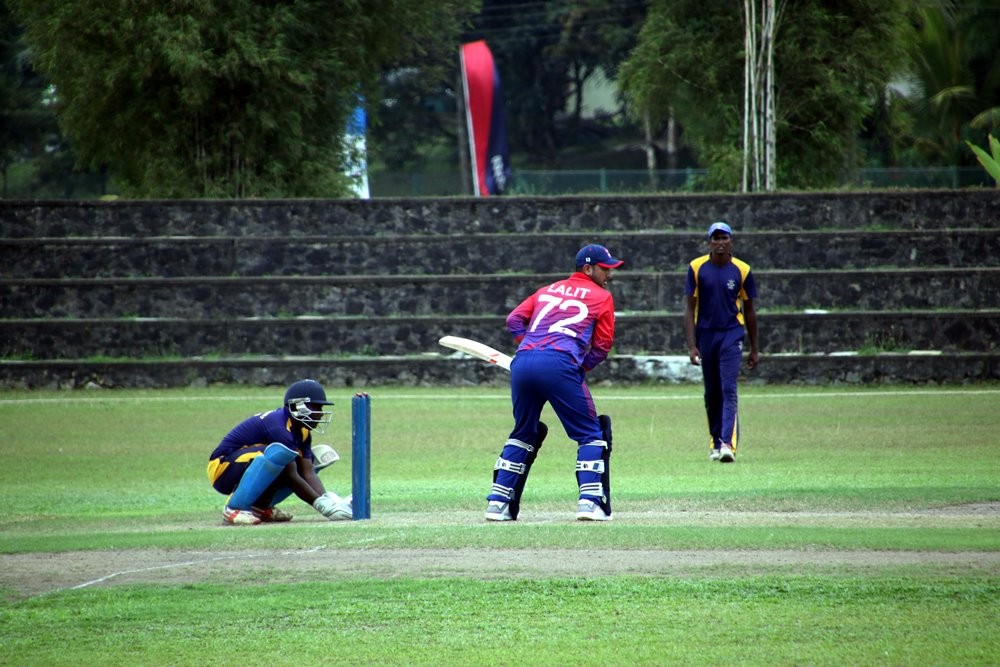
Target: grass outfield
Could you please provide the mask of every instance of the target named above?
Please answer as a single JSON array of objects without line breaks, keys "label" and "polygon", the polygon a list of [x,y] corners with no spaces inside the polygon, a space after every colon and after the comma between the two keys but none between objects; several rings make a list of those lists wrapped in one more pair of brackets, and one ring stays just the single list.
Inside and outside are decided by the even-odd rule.
[{"label": "grass outfield", "polygon": [[[1000,659],[995,627],[1000,607],[1000,464],[993,439],[1000,428],[1000,387],[929,388],[742,387],[741,444],[735,465],[710,463],[699,387],[593,387],[600,411],[612,415],[614,522],[575,522],[574,449],[549,411],[542,416],[553,428],[529,479],[519,522],[495,525],[482,520],[492,467],[511,425],[509,397],[502,388],[373,388],[371,521],[330,523],[295,498],[282,505],[297,515],[290,524],[232,528],[221,523],[222,498],[204,477],[208,453],[240,418],[278,405],[284,390],[237,387],[152,391],[0,392],[0,483],[6,502],[0,521],[0,664],[328,664],[485,665],[830,664],[989,665]],[[343,460],[322,474],[327,486],[345,494],[350,486],[350,390],[331,389],[336,418],[323,440],[335,445]]]}]

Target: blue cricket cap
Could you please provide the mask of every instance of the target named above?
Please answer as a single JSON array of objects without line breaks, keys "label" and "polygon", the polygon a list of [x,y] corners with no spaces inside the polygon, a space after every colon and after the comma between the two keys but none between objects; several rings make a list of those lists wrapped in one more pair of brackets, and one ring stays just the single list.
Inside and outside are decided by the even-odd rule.
[{"label": "blue cricket cap", "polygon": [[607,269],[613,269],[621,267],[625,261],[613,257],[608,249],[602,245],[596,244],[590,244],[580,249],[576,256],[576,265],[578,268],[588,264],[600,266]]},{"label": "blue cricket cap", "polygon": [[733,233],[731,227],[727,223],[719,221],[720,222],[715,222],[708,228],[708,233],[709,240],[716,231],[723,232],[733,237]]}]

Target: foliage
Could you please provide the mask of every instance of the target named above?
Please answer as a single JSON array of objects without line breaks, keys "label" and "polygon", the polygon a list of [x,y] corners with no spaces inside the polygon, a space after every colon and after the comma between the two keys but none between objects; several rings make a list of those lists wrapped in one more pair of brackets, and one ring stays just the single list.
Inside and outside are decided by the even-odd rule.
[{"label": "foliage", "polygon": [[[786,6],[775,39],[778,186],[807,188],[834,185],[845,168],[857,166],[857,136],[877,94],[903,64],[910,35],[911,4],[900,0],[879,3],[855,0],[832,4],[810,0]],[[733,189],[739,182],[740,147],[742,140],[743,20],[739,9],[726,0],[653,1],[637,47],[622,68],[623,85],[639,111],[658,115],[661,120],[670,109],[684,129],[686,140],[696,147],[701,161],[708,164],[713,185]]]},{"label": "foliage", "polygon": [[107,166],[128,197],[270,197],[339,195],[347,191],[342,169],[342,131],[359,95],[372,92],[380,68],[426,50],[429,43],[452,41],[470,3],[466,0],[398,0],[327,2],[316,0],[265,2],[257,0],[156,2],[152,0],[10,0],[26,29],[36,65],[57,88],[61,126],[86,166]]},{"label": "foliage", "polygon": [[[457,65],[453,65],[450,77],[438,65],[421,58],[410,66],[390,70],[380,75],[380,94],[376,113],[370,121],[368,144],[369,160],[382,162],[388,170],[426,169],[441,152],[447,156],[441,161],[454,167],[457,162],[455,155],[458,150],[468,150],[466,146],[458,146],[456,95],[462,95],[457,80]],[[457,61],[457,49],[448,56]]]},{"label": "foliage", "polygon": [[[519,0],[487,0],[460,39],[463,43],[484,39],[490,47],[501,78],[508,117],[508,133],[514,161],[522,167],[588,164],[594,167],[614,167],[601,156],[594,156],[594,146],[604,140],[617,143],[616,131],[625,119],[618,106],[599,118],[584,119],[583,110],[589,85],[604,76],[613,78],[620,62],[633,44],[646,9],[644,0],[611,3],[606,0],[564,0],[526,4]],[[461,95],[456,48],[446,54],[409,60],[405,67],[389,69],[383,73],[378,118],[371,130],[370,154],[392,171],[419,168],[455,170],[456,152],[468,149],[458,144],[459,115],[456,103]],[[635,128],[630,128],[625,144],[634,144]]]},{"label": "foliage", "polygon": [[976,156],[978,160],[994,180],[999,188],[1000,186],[1000,142],[990,134],[989,138],[990,153],[975,145],[968,141],[968,145]]},{"label": "foliage", "polygon": [[[359,91],[368,101],[369,161],[397,170],[458,173],[457,50],[459,42],[485,38],[493,50],[507,97],[509,137],[517,168],[639,168],[644,148],[667,148],[686,165],[711,167],[705,188],[734,189],[741,179],[743,37],[741,5],[727,0],[554,0],[546,3],[517,0],[401,0],[178,2],[74,0],[10,0],[1,5],[0,172],[37,196],[79,196],[80,191],[103,192],[110,181],[131,196],[330,196],[346,192],[341,169],[341,128]],[[1000,31],[995,30],[998,8],[992,0],[906,2],[902,0],[808,0],[787,4],[777,34],[779,188],[839,186],[841,173],[862,166],[973,166],[965,141],[982,146],[990,130],[1000,126]],[[600,116],[588,118],[581,113],[592,83],[604,74],[629,94]],[[664,139],[670,115],[680,121],[680,144]],[[638,127],[646,112],[662,122],[646,138]],[[5,8],[9,4],[28,31],[30,51]],[[56,130],[51,91],[57,89],[62,135]],[[71,174],[70,164],[78,160],[90,173]]]},{"label": "foliage", "polygon": [[37,73],[32,66],[28,49],[24,41],[23,28],[19,26],[5,3],[0,2],[0,177],[2,181],[2,197],[68,198],[79,194],[90,195],[103,194],[108,188],[107,177],[99,172],[73,169],[76,159],[69,144],[59,133],[51,88],[46,80]]},{"label": "foliage", "polygon": [[10,168],[17,163],[42,158],[46,155],[46,147],[55,132],[56,121],[54,113],[46,106],[44,83],[30,67],[22,38],[23,30],[16,24],[5,4],[0,3],[0,170],[4,198],[8,195]]},{"label": "foliage", "polygon": [[486,0],[470,31],[465,34],[464,42],[483,38],[490,44],[503,82],[507,103],[509,132],[512,146],[539,166],[557,166],[563,149],[569,145],[587,143],[588,135],[605,131],[583,121],[584,86],[601,73],[614,76],[621,61],[632,46],[645,13],[645,2],[638,0],[610,3],[605,0],[562,0],[526,5],[519,0]]},{"label": "foliage", "polygon": [[956,3],[943,1],[938,5],[931,5],[921,8],[918,37],[912,48],[913,68],[906,83],[913,91],[910,112],[914,119],[912,142],[924,164],[951,166],[971,164],[972,157],[965,149],[964,141],[985,142],[987,130],[1000,126],[1000,31],[996,31],[998,9],[993,5],[978,1]]}]

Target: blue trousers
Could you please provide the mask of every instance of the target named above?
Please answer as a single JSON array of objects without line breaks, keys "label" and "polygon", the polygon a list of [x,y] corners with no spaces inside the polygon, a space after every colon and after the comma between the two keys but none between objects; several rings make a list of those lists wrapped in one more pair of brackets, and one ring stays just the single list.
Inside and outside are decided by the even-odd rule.
[{"label": "blue trousers", "polygon": [[515,424],[509,438],[532,443],[537,435],[537,426],[544,404],[549,403],[561,422],[568,437],[582,446],[603,437],[594,402],[586,382],[586,374],[567,353],[552,351],[524,352],[516,356],[511,369],[511,395]]},{"label": "blue trousers", "polygon": [[722,331],[703,329],[696,329],[696,344],[701,355],[704,389],[704,399],[708,425],[713,447],[717,449],[723,444],[728,444],[735,450],[738,444],[739,435],[737,383],[742,362],[743,345],[745,333],[741,327]]},{"label": "blue trousers", "polygon": [[[527,461],[528,451],[525,445],[534,446],[538,438],[538,423],[545,404],[549,403],[559,419],[568,437],[578,443],[577,460],[590,462],[600,459],[604,446],[603,433],[593,400],[586,382],[586,374],[567,353],[555,351],[532,351],[517,353],[511,367],[511,395],[515,425],[501,453],[501,458],[517,466]],[[498,471],[493,490],[487,499],[503,501],[515,500],[516,490],[523,487],[518,478],[527,473],[505,469]],[[601,477],[599,472],[582,471],[576,476],[581,487],[581,497],[598,499],[604,494],[590,489],[600,487]]]}]

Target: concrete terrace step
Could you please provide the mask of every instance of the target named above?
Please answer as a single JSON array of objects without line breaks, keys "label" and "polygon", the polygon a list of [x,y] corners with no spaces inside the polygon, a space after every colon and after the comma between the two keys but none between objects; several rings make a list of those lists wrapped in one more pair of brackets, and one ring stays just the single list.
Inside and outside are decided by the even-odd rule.
[{"label": "concrete terrace step", "polygon": [[[532,235],[490,234],[453,235],[447,239],[418,235],[386,237],[234,237],[62,238],[0,239],[0,277],[16,278],[75,277],[330,275],[449,275],[519,271],[538,273],[561,267],[572,270],[572,259],[581,245],[594,240],[605,243],[635,271],[679,271],[694,257],[708,251],[703,236],[691,232],[649,231],[590,234],[556,232]],[[1000,267],[1000,235],[994,230],[964,229],[957,230],[871,231],[746,232],[738,234],[734,253],[758,270],[787,269],[836,269],[981,266]]]},{"label": "concrete terrace step", "polygon": [[[526,197],[395,200],[0,202],[0,386],[180,386],[219,382],[282,385],[305,373],[339,385],[507,383],[505,375],[482,363],[442,356],[437,340],[442,335],[468,336],[509,352],[512,348],[502,317],[535,287],[565,276],[580,244],[601,241],[629,261],[628,270],[616,272],[612,286],[619,312],[615,351],[591,378],[606,382],[689,381],[681,319],[684,272],[689,259],[708,251],[703,229],[713,220],[726,219],[736,229],[736,255],[753,265],[761,292],[759,307],[764,364],[747,379],[762,382],[958,382],[996,380],[1000,337],[1000,195],[994,190],[748,195]],[[909,350],[934,352],[920,355],[894,354]]]},{"label": "concrete terrace step", "polygon": [[[298,354],[403,355],[435,351],[440,337],[450,335],[468,337],[504,351],[512,348],[502,316],[467,316],[433,315],[405,317],[346,317],[196,319],[180,318],[91,319],[82,320],[0,319],[0,356],[9,358],[54,359],[97,357],[128,358]],[[973,311],[853,311],[810,313],[761,313],[759,319],[763,353],[823,353],[869,349],[992,352],[1000,348],[1000,309]],[[617,317],[615,351],[622,354],[680,354],[686,351],[681,314],[622,313]]]},{"label": "concrete terrace step", "polygon": [[523,234],[555,231],[596,232],[676,229],[701,233],[712,220],[726,220],[738,231],[824,229],[944,229],[958,227],[1000,228],[1000,198],[994,189],[884,192],[823,192],[798,194],[599,196],[414,199],[345,200],[123,201],[0,201],[0,237],[119,236],[215,236],[222,235],[265,236],[414,234],[449,235],[474,232]]},{"label": "concrete terrace step", "polygon": [[[274,357],[162,361],[123,360],[98,362],[83,360],[18,361],[0,360],[0,389],[164,388],[230,384],[286,386],[300,377],[315,377],[328,387],[355,387],[368,390],[382,385],[443,386],[495,385],[502,391],[509,385],[509,375],[499,368],[474,360],[432,353],[426,355],[371,358]],[[806,385],[937,384],[993,382],[1000,380],[1000,353],[892,354],[871,355],[765,355],[755,371],[744,371],[743,382]],[[697,370],[686,363],[686,357],[614,355],[589,375],[590,385],[615,384],[699,382]]]},{"label": "concrete terrace step", "polygon": [[[567,272],[544,274],[320,276],[60,278],[0,278],[0,300],[5,318],[83,318],[178,317],[185,318],[270,317],[282,315],[369,316],[453,314],[505,315],[536,287],[566,277]],[[812,309],[887,310],[901,305],[919,309],[974,309],[995,307],[1000,293],[1000,267],[963,269],[935,268],[810,271],[804,270],[754,270],[761,295],[759,306],[765,310]],[[614,275],[611,285],[619,311],[681,312],[685,271],[661,272],[621,271]]]}]

